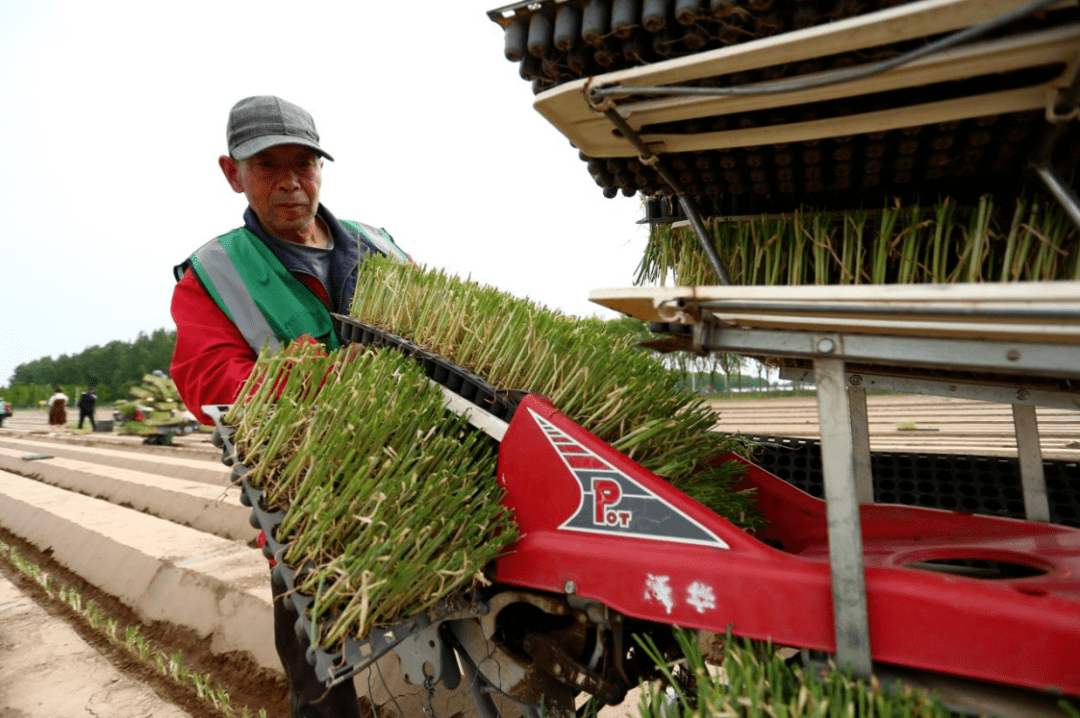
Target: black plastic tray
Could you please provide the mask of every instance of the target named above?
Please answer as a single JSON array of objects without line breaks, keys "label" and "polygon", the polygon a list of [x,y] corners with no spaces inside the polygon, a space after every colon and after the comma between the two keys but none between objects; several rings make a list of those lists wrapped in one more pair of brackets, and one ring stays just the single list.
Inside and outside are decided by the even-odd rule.
[{"label": "black plastic tray", "polygon": [[[871,452],[871,468],[874,502],[882,504],[900,504],[1020,519],[1025,518],[1022,483],[1018,458],[922,452],[876,452]],[[781,479],[818,498],[825,497],[820,440],[766,435],[746,435],[745,439],[757,445],[752,458],[755,464]],[[1043,467],[1046,483],[1051,523],[1080,528],[1080,466],[1077,462],[1044,460]]]},{"label": "black plastic tray", "polygon": [[333,314],[334,325],[343,343],[358,343],[375,347],[384,346],[395,348],[419,362],[429,378],[487,412],[506,422],[510,421],[521,399],[527,392],[499,389],[478,376],[467,371],[438,356],[411,343],[404,338],[340,314]]},{"label": "black plastic tray", "polygon": [[262,504],[263,491],[252,486],[244,477],[249,469],[242,464],[233,464],[230,480],[241,487],[241,502],[253,509],[249,521],[252,526],[262,530],[266,538],[262,549],[264,556],[275,561],[272,571],[289,589],[283,600],[298,614],[294,629],[298,637],[305,636],[308,642],[307,661],[314,667],[317,678],[329,687],[345,680],[368,667],[416,631],[430,625],[431,619],[426,613],[409,618],[393,625],[374,630],[367,642],[346,637],[338,651],[330,652],[316,646],[317,625],[310,618],[309,610],[315,599],[311,596],[297,590],[303,574],[309,567],[291,568],[282,561],[289,544],[278,540],[277,531],[285,515],[284,511],[267,511]]},{"label": "black plastic tray", "polygon": [[[245,476],[250,470],[238,454],[232,441],[234,429],[218,425],[211,440],[222,451],[222,463],[231,467],[230,482],[241,488],[241,503],[251,509],[249,524],[264,533],[263,555],[274,562],[271,572],[286,585],[288,591],[283,600],[298,615],[294,627],[297,637],[307,637],[308,646],[306,658],[315,669],[317,678],[329,687],[349,679],[374,663],[405,640],[435,623],[475,615],[477,610],[473,595],[467,592],[445,599],[429,610],[372,631],[370,637],[363,641],[347,636],[338,650],[330,652],[318,647],[316,639],[320,627],[311,620],[309,610],[315,599],[297,589],[308,566],[293,568],[285,564],[284,558],[289,542],[279,540],[277,531],[285,516],[284,510],[269,511],[263,504],[263,491],[251,485]],[[329,624],[337,617],[331,613]],[[219,411],[215,420],[224,414]]]}]

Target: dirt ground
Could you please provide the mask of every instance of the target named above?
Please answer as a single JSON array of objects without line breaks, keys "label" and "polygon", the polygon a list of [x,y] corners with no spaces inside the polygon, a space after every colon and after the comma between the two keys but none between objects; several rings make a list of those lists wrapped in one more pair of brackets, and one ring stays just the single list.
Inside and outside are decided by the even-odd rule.
[{"label": "dirt ground", "polygon": [[[70,607],[51,597],[33,580],[4,558],[0,558],[0,718],[138,718],[146,716],[157,718],[220,718],[223,714],[198,696],[194,688],[180,686],[132,656],[121,644],[113,644],[79,618]],[[170,656],[180,653],[187,669],[212,676],[229,692],[229,704],[235,715],[242,715],[245,708],[252,717],[265,708],[268,718],[288,718],[285,680],[239,655],[216,656],[193,633],[160,623],[139,628],[154,650]],[[50,557],[1,529],[0,540],[15,548],[20,557],[39,566],[57,582],[75,589],[85,601],[94,600],[106,614],[125,626],[140,623],[131,610],[52,561]]]},{"label": "dirt ground", "polygon": [[[220,718],[224,714],[199,697],[193,687],[182,687],[132,656],[121,644],[112,644],[57,598],[52,598],[32,579],[13,566],[5,553],[0,556],[0,718],[133,718],[147,716],[167,718]],[[148,641],[154,653],[180,654],[185,668],[212,676],[226,688],[234,715],[242,715],[245,708],[252,717],[265,708],[268,718],[288,718],[284,678],[239,655],[217,656],[209,651],[207,642],[171,624],[140,625],[139,633]],[[141,623],[128,607],[52,560],[50,556],[0,528],[0,541],[14,548],[19,556],[49,574],[56,583],[75,589],[85,602],[92,600],[122,627]],[[41,431],[47,429],[45,412],[23,411],[5,422],[5,428],[14,425]],[[97,412],[99,418],[111,417],[111,409]],[[73,433],[63,427],[57,433]]]},{"label": "dirt ground", "polygon": [[0,577],[0,680],[0,717],[108,715],[123,718],[151,715],[167,718],[179,718],[191,715],[178,706],[162,700],[149,686],[103,658],[66,623],[50,614],[4,577]]},{"label": "dirt ground", "polygon": [[[221,718],[223,714],[197,695],[193,687],[182,687],[132,656],[121,644],[115,645],[79,618],[69,606],[47,594],[36,582],[16,568],[4,554],[0,554],[0,718],[133,718],[149,716],[156,718]],[[166,623],[140,626],[139,633],[150,642],[152,651],[181,656],[185,668],[212,676],[227,689],[232,714],[242,716],[245,708],[253,718],[264,708],[268,718],[288,718],[286,685],[280,674],[262,668],[242,655],[219,656],[209,652],[208,643],[191,632]],[[142,623],[128,607],[55,562],[50,556],[0,527],[0,541],[14,548],[19,556],[47,572],[57,584],[75,589],[85,601],[93,600],[122,627]],[[45,432],[48,428],[45,412],[19,411],[4,426]],[[111,417],[111,409],[97,411],[98,418]],[[72,434],[69,428],[59,428],[55,433]]]}]

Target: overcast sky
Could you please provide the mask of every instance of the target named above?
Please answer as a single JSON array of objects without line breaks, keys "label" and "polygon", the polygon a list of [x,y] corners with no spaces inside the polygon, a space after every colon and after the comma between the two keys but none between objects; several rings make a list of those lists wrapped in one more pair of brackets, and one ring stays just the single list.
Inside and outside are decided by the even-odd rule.
[{"label": "overcast sky", "polygon": [[227,0],[175,3],[71,0],[0,0],[0,130],[5,146],[0,202],[4,220],[0,291],[0,386],[6,386],[17,365],[173,327],[169,311],[172,267],[205,241],[241,224],[245,200],[230,190],[215,161],[225,150],[226,113],[238,98],[274,93],[312,112],[325,147],[335,158],[324,170],[322,200],[337,216],[384,226],[418,262],[472,278],[572,314],[614,316],[586,299],[592,288],[630,286],[646,240],[639,198],[605,198],[566,139],[532,108],[532,90],[502,54],[502,31],[485,13],[506,3],[465,0],[290,2]]}]

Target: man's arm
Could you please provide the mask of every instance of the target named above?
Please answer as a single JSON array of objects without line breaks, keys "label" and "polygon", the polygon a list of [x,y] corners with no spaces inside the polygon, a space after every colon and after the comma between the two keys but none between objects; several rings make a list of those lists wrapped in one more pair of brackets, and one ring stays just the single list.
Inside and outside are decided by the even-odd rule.
[{"label": "man's arm", "polygon": [[202,424],[213,425],[213,421],[201,411],[201,406],[208,404],[228,404],[234,401],[258,358],[235,325],[206,292],[190,268],[174,289],[171,306],[171,313],[177,328],[177,338],[170,373],[187,408]]}]

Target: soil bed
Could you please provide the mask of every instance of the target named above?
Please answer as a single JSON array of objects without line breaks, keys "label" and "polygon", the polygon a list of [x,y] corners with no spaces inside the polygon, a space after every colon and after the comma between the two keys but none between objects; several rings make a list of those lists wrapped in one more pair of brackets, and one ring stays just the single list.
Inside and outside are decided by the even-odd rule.
[{"label": "soil bed", "polygon": [[[252,660],[241,654],[216,655],[210,652],[208,641],[191,631],[163,622],[143,623],[133,611],[114,597],[101,591],[54,561],[48,551],[42,551],[0,528],[0,540],[14,548],[18,555],[50,575],[57,584],[72,588],[80,594],[84,603],[93,600],[105,615],[116,620],[123,631],[127,626],[137,625],[141,636],[146,639],[154,652],[162,652],[170,656],[180,653],[183,665],[190,671],[211,675],[216,684],[226,688],[233,715],[242,715],[245,707],[251,716],[257,716],[260,709],[265,709],[267,718],[288,718],[287,691],[283,676],[254,664]],[[144,663],[127,651],[121,642],[111,644],[104,635],[91,627],[65,603],[50,597],[36,581],[16,568],[4,554],[0,559],[0,573],[56,621],[65,623],[84,641],[112,664],[120,673],[148,686],[165,702],[177,706],[193,718],[220,718],[223,714],[208,701],[198,697],[194,687],[177,683],[160,673],[150,664]],[[58,668],[53,674],[28,677],[35,683],[45,682],[59,695],[64,693],[65,680],[76,680],[68,668]],[[0,718],[24,718],[25,714],[0,708]],[[15,635],[20,634],[17,620],[15,625],[4,624]],[[4,646],[0,646],[0,661],[11,660],[5,656]],[[18,685],[8,685],[4,690],[10,695]]]}]

